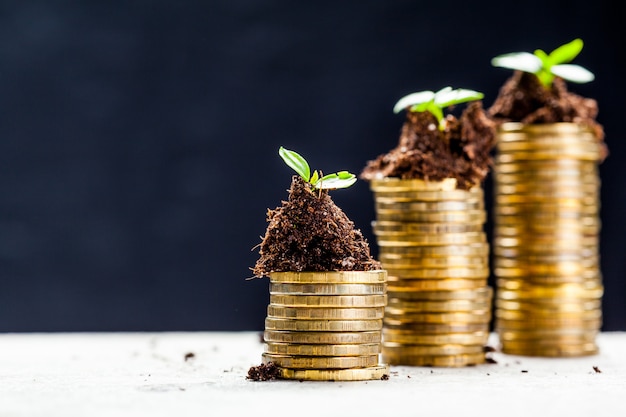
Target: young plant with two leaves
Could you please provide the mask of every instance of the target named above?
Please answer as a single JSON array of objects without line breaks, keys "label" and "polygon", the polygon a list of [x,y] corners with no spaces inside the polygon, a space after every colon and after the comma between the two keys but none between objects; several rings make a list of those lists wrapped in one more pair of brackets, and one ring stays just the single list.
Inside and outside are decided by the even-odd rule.
[{"label": "young plant with two leaves", "polygon": [[483,93],[477,91],[465,89],[454,89],[448,86],[436,92],[430,91],[421,91],[404,96],[394,105],[394,113],[398,113],[405,109],[412,112],[429,112],[435,116],[438,122],[438,127],[442,132],[446,127],[445,120],[444,110],[449,107],[459,104],[471,101],[479,100],[484,97]]},{"label": "young plant with two leaves", "polygon": [[294,151],[285,149],[282,145],[279,149],[279,154],[285,163],[290,167],[306,182],[310,185],[312,191],[317,190],[329,190],[334,189],[347,188],[354,184],[357,180],[355,175],[347,171],[340,171],[335,173],[324,175],[320,171],[316,170],[312,173],[309,164],[301,155]]},{"label": "young plant with two leaves", "polygon": [[559,77],[567,81],[578,83],[586,83],[594,80],[594,74],[588,70],[581,66],[569,63],[578,56],[582,49],[584,44],[582,40],[578,38],[570,42],[560,46],[549,53],[539,49],[535,50],[532,54],[528,52],[522,52],[508,53],[494,57],[491,62],[493,66],[522,71],[536,75],[544,87],[550,89],[555,77]]}]

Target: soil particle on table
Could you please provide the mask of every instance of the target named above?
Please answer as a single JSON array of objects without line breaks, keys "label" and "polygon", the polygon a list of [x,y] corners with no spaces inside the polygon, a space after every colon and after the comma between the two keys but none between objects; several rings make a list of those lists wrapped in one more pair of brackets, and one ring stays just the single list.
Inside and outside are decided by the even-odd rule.
[{"label": "soil particle on table", "polygon": [[451,114],[446,115],[445,130],[439,130],[436,118],[429,112],[418,112],[406,111],[406,118],[403,124],[397,146],[386,154],[379,155],[376,159],[368,161],[359,178],[367,181],[389,177],[405,179],[420,179],[428,181],[438,181],[448,178],[456,178],[458,189],[468,189],[482,182],[492,166],[491,152],[495,144],[495,123],[484,110],[480,101],[476,101],[469,104],[458,118]]},{"label": "soil particle on table", "polygon": [[527,124],[538,124],[568,122],[581,124],[591,129],[603,147],[603,160],[608,156],[608,150],[604,141],[604,129],[596,120],[599,111],[597,101],[593,99],[582,97],[569,91],[566,82],[560,78],[555,78],[551,88],[545,88],[534,74],[519,71],[515,71],[511,77],[503,84],[493,104],[488,110],[489,115],[499,124],[506,122],[521,122]]},{"label": "soil particle on table", "polygon": [[280,371],[279,367],[273,362],[269,362],[266,364],[262,364],[258,366],[254,366],[249,368],[248,373],[246,379],[254,381],[265,381],[277,379],[279,377]]},{"label": "soil particle on table", "polygon": [[265,276],[272,272],[364,271],[382,269],[382,265],[371,256],[369,244],[361,232],[340,208],[332,200],[327,190],[314,190],[300,177],[294,174],[288,194],[288,200],[282,202],[281,206],[267,212],[268,227],[259,247],[260,256],[252,270],[256,277]]}]

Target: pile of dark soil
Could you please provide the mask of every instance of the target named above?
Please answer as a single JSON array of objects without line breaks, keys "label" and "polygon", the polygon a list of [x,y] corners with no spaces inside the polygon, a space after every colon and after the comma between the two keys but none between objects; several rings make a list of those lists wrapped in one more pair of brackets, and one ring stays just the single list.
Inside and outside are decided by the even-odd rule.
[{"label": "pile of dark soil", "polygon": [[364,180],[380,179],[390,177],[405,179],[420,179],[430,181],[437,181],[449,178],[457,178],[457,188],[468,189],[484,180],[492,165],[491,151],[495,145],[495,122],[484,112],[481,101],[476,101],[469,104],[458,119],[451,114],[447,114],[445,131],[438,129],[436,118],[429,112],[416,112],[406,111],[406,119],[403,125],[398,145],[388,153],[378,156],[375,160],[369,161],[359,177]]},{"label": "pile of dark soil", "polygon": [[511,121],[532,124],[571,122],[587,126],[594,132],[599,141],[603,144],[605,158],[609,154],[604,141],[604,133],[603,128],[596,120],[598,113],[598,106],[596,100],[589,98],[585,98],[568,91],[566,83],[562,78],[555,78],[551,88],[545,88],[534,74],[519,71],[515,71],[511,77],[502,86],[497,97],[492,106],[488,109],[488,113],[498,124]]},{"label": "pile of dark soil", "polygon": [[266,381],[273,380],[277,379],[280,375],[280,370],[278,366],[273,362],[269,362],[269,363],[251,367],[249,368],[248,373],[246,379],[254,381]]},{"label": "pile of dark soil", "polygon": [[270,272],[361,271],[382,269],[381,264],[371,257],[369,243],[342,210],[334,203],[326,190],[314,190],[300,177],[294,174],[287,202],[283,201],[281,206],[267,212],[268,227],[260,245],[260,257],[252,270],[256,277],[267,276]]}]

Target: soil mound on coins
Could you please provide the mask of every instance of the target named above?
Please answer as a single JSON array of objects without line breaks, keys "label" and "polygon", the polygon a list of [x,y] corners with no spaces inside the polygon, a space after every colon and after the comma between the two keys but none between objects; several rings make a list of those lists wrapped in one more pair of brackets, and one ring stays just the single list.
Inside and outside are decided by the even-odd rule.
[{"label": "soil mound on coins", "polygon": [[294,174],[287,201],[283,201],[281,206],[267,212],[268,227],[259,247],[260,257],[252,270],[256,277],[266,276],[271,272],[279,272],[362,271],[382,269],[381,264],[371,257],[369,244],[360,231],[339,207],[334,203],[326,190],[311,190],[310,185],[298,176]]},{"label": "soil mound on coins", "polygon": [[456,178],[458,189],[468,189],[484,180],[492,165],[491,151],[495,145],[495,122],[489,118],[480,101],[469,103],[459,119],[449,113],[446,117],[446,128],[440,131],[436,118],[429,112],[416,112],[406,111],[406,119],[402,127],[398,145],[388,153],[380,155],[374,160],[368,162],[360,175],[360,179],[367,180],[379,179],[390,177],[405,179],[420,179],[430,181],[438,181],[448,178]]},{"label": "soil mound on coins", "polygon": [[576,123],[588,126],[603,145],[605,158],[608,154],[606,146],[603,142],[604,138],[603,128],[596,120],[598,112],[597,100],[580,96],[568,91],[566,83],[562,78],[555,78],[551,88],[544,87],[539,80],[536,75],[516,70],[511,77],[503,84],[496,99],[488,111],[489,115],[498,123],[511,122],[521,122],[527,124],[537,124],[567,122]]}]

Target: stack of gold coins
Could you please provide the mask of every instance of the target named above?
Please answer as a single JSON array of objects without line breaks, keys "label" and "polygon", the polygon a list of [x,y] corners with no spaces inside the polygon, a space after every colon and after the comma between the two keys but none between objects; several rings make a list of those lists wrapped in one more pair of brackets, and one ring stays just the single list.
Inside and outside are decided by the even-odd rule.
[{"label": "stack of gold coins", "polygon": [[365,380],[380,379],[389,374],[389,367],[379,362],[380,357],[384,308],[387,302],[386,286],[387,274],[384,270],[371,271],[321,272],[276,272],[270,274],[270,301],[265,322],[263,362],[267,364],[271,362],[278,366],[281,378],[303,380]]},{"label": "stack of gold coins", "polygon": [[599,352],[595,340],[602,323],[601,300],[603,292],[598,250],[600,226],[599,213],[599,193],[600,185],[598,166],[602,149],[592,132],[573,123],[538,125],[524,125],[517,123],[506,123],[499,129],[494,179],[495,202],[494,213],[494,274],[496,278],[495,327],[504,353],[528,356],[558,357],[591,355]]},{"label": "stack of gold coins", "polygon": [[375,198],[376,216],[373,227],[379,250],[379,259],[388,274],[388,302],[384,315],[382,354],[383,361],[392,365],[456,367],[485,363],[485,347],[489,336],[493,291],[487,284],[489,273],[489,248],[483,226],[486,219],[482,189],[479,185],[467,190],[457,189],[456,179],[433,182],[388,178],[370,181]]}]

